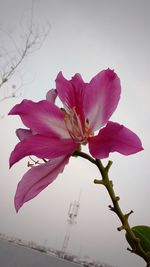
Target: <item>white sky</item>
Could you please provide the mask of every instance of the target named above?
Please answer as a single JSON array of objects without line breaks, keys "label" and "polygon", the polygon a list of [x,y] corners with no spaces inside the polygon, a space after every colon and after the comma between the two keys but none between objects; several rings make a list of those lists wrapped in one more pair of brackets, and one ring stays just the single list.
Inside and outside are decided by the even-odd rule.
[{"label": "white sky", "polygon": [[[137,133],[141,139],[145,150],[137,155],[126,157],[116,153],[112,154],[110,158],[114,162],[110,172],[111,178],[114,182],[117,193],[121,198],[120,202],[125,213],[133,209],[134,213],[130,218],[131,225],[150,224],[149,202],[150,196],[150,171],[149,166],[150,144],[149,140],[150,132],[150,77],[149,73],[150,67],[150,18],[149,14],[150,6],[149,0],[140,1],[136,0],[125,1],[97,0],[76,0],[58,0],[36,0],[34,7],[34,23],[44,23],[48,20],[51,25],[50,33],[42,48],[25,61],[18,73],[4,90],[8,90],[8,86],[23,80],[23,98],[28,98],[37,101],[44,98],[47,90],[54,87],[57,73],[61,70],[68,79],[77,72],[81,73],[84,79],[88,82],[96,73],[105,68],[114,68],[121,80],[122,86],[122,96],[118,108],[111,119],[123,124]],[[69,203],[77,198],[81,190],[80,211],[78,217],[77,224],[73,227],[68,250],[80,256],[88,255],[92,258],[121,267],[131,266],[136,267],[146,266],[144,261],[126,251],[127,244],[124,238],[124,232],[119,233],[115,230],[121,224],[113,213],[108,210],[108,206],[111,202],[104,188],[93,184],[94,178],[98,178],[98,171],[86,161],[79,159],[71,159],[63,174],[50,186],[34,199],[23,206],[17,215],[14,210],[13,199],[17,184],[27,169],[27,158],[18,163],[10,171],[7,166],[10,153],[18,141],[15,135],[15,129],[22,126],[20,120],[16,117],[6,117],[0,121],[1,138],[0,143],[0,211],[1,215],[0,232],[38,242],[60,249],[65,235],[67,215]],[[15,37],[17,28],[20,34],[19,23],[22,17],[28,18],[31,5],[31,1],[7,0],[0,0],[0,26],[11,31],[15,28]],[[15,104],[20,102],[22,98],[4,101],[0,103],[0,114],[6,113]],[[6,48],[10,46],[8,41]],[[2,89],[1,94],[5,94]]]}]

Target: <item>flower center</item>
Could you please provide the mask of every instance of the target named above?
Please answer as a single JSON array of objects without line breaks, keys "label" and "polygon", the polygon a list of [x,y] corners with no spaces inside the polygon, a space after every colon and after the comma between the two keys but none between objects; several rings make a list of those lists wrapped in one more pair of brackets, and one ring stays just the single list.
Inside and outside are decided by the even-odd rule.
[{"label": "flower center", "polygon": [[75,107],[74,107],[68,112],[65,111],[65,120],[66,126],[71,137],[73,139],[77,142],[84,144],[88,143],[87,142],[88,137],[91,135],[90,130],[88,126],[89,126],[88,119],[84,124],[81,120],[80,115],[77,114]]}]

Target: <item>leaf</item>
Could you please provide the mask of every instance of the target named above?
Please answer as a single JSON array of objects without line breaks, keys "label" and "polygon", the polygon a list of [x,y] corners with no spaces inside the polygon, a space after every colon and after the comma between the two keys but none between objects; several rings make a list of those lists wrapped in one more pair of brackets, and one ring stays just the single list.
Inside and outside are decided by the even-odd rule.
[{"label": "leaf", "polygon": [[[139,226],[135,226],[131,228],[136,237],[140,239],[140,243],[144,251],[147,252],[149,251],[150,253],[150,227],[148,226],[141,225]],[[128,235],[129,234],[126,234],[126,238],[128,242],[131,246],[133,249],[133,242]]]}]

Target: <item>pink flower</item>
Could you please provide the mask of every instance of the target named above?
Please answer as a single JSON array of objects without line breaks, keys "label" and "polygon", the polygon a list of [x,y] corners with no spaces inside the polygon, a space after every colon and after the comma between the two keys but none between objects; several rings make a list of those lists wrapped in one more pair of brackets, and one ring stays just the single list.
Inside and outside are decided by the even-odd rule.
[{"label": "pink flower", "polygon": [[[18,185],[15,197],[15,207],[17,211],[26,202],[34,197],[54,180],[63,169],[75,151],[79,150],[82,144],[88,144],[90,153],[95,158],[102,159],[108,157],[110,152],[118,152],[125,155],[136,153],[143,149],[141,142],[137,135],[124,126],[114,122],[110,122],[109,119],[117,107],[120,97],[121,88],[119,78],[113,70],[108,69],[100,72],[88,83],[84,82],[78,73],[69,81],[64,78],[60,71],[56,79],[56,90],[52,89],[47,93],[46,100],[40,101],[36,103],[29,100],[24,100],[10,111],[9,114],[14,115],[19,115],[27,129],[18,129],[16,132],[20,141],[12,152],[10,158],[10,166],[11,166],[26,156],[33,155],[41,159],[47,159],[47,162],[41,164],[33,167],[24,175]],[[63,108],[59,108],[55,103],[56,96],[63,102]],[[94,132],[99,130],[98,134],[94,137]]]}]

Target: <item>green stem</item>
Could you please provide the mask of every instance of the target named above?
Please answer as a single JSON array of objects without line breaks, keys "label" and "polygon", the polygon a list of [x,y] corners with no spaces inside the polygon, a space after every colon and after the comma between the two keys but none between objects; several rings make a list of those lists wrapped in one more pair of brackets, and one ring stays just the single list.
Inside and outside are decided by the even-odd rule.
[{"label": "green stem", "polygon": [[80,151],[76,151],[73,156],[79,156],[86,159],[92,163],[96,165],[99,170],[101,174],[102,178],[101,180],[94,180],[94,183],[97,184],[102,184],[106,188],[109,195],[113,204],[113,206],[110,205],[109,207],[119,218],[121,222],[121,227],[118,228],[118,231],[125,230],[129,237],[132,242],[132,251],[131,249],[127,249],[134,253],[140,256],[146,261],[147,265],[147,267],[150,267],[150,257],[147,252],[144,251],[140,244],[140,239],[136,237],[131,228],[128,221],[129,216],[134,212],[132,211],[128,212],[130,213],[125,214],[123,213],[119,204],[119,202],[120,198],[116,195],[114,190],[112,181],[109,178],[108,172],[113,162],[109,161],[106,167],[104,167],[101,161],[97,159],[92,158],[92,157],[85,153]]}]

